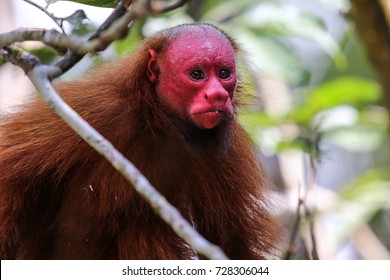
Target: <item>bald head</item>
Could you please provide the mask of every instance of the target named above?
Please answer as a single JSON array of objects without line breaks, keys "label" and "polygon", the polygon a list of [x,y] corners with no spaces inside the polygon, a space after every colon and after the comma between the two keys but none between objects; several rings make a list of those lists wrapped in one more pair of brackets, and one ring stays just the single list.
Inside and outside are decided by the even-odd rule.
[{"label": "bald head", "polygon": [[199,63],[203,61],[216,64],[221,63],[230,63],[229,67],[234,67],[235,62],[234,59],[234,50],[232,44],[225,35],[218,29],[210,25],[203,24],[201,25],[185,25],[174,28],[169,42],[162,52],[163,58],[169,58],[166,63],[191,63],[192,60],[195,63]]}]

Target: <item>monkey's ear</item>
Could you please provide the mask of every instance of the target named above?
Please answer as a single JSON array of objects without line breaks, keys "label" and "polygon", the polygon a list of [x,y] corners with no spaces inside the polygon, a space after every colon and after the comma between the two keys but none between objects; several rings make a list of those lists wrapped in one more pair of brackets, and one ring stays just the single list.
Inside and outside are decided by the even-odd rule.
[{"label": "monkey's ear", "polygon": [[160,72],[159,66],[157,60],[158,56],[157,52],[153,49],[149,49],[148,52],[148,60],[149,58],[148,65],[148,70],[147,74],[149,79],[152,83],[157,83]]}]

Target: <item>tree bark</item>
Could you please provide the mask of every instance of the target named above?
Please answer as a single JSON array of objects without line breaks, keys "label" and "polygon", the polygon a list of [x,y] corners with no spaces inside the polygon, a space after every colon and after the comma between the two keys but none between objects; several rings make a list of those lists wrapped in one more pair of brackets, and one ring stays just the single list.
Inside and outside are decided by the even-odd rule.
[{"label": "tree bark", "polygon": [[380,83],[383,89],[384,103],[389,113],[390,111],[390,31],[388,25],[388,23],[384,9],[379,0],[350,0],[352,17],[356,27],[356,30],[360,38]]}]

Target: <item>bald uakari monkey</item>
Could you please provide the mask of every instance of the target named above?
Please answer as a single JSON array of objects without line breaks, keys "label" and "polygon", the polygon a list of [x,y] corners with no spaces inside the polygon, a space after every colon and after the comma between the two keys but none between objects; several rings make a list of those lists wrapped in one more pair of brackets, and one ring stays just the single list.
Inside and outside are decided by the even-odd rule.
[{"label": "bald uakari monkey", "polygon": [[[237,109],[243,96],[237,65],[240,48],[231,38],[218,28],[208,24],[189,24],[167,29],[143,41],[131,55],[104,66],[78,81],[56,83],[55,87],[63,98],[137,167],[149,180],[181,213],[201,235],[222,248],[229,258],[236,259],[262,259],[274,256],[280,233],[280,226],[269,213],[269,188],[256,148],[237,120]],[[19,112],[5,117],[0,130],[0,258],[7,259],[190,259],[202,258],[182,240],[162,221],[124,178],[101,156],[79,137],[41,101],[37,100],[22,107]]]}]

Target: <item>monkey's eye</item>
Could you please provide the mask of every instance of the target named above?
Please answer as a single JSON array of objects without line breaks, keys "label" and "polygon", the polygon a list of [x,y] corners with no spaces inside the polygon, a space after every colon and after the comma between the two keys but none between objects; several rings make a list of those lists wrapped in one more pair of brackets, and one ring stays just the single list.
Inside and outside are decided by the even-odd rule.
[{"label": "monkey's eye", "polygon": [[226,69],[222,69],[219,73],[218,77],[222,79],[226,79],[230,78],[231,74],[230,70]]},{"label": "monkey's eye", "polygon": [[205,75],[202,70],[198,69],[196,69],[192,70],[189,74],[189,76],[192,78],[190,79],[197,80],[201,80],[205,78]]}]

